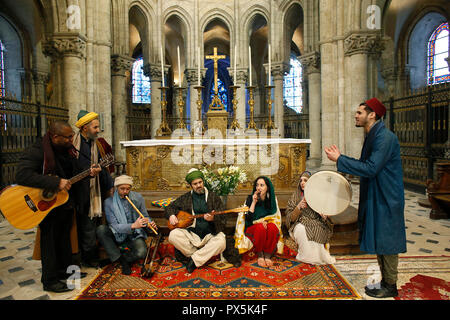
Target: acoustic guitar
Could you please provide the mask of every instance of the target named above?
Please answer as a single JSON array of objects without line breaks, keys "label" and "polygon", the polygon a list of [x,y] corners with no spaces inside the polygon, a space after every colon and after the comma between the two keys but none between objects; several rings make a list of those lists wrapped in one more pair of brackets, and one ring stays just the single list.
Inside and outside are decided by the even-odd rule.
[{"label": "acoustic guitar", "polygon": [[[53,209],[67,202],[69,198],[69,193],[65,190],[54,192],[39,188],[28,187],[19,185],[13,185],[5,188],[0,195],[0,210],[3,215],[15,228],[25,230],[36,227],[47,215]],[[90,168],[69,179],[70,183],[73,184],[90,175]],[[97,164],[105,168],[114,162],[114,155],[108,154]]]},{"label": "acoustic guitar", "polygon": [[[190,226],[193,222],[194,219],[198,218],[202,218],[208,213],[202,214],[197,214],[193,215],[187,212],[183,211],[179,211],[177,214],[178,223],[174,225],[171,224],[169,220],[168,225],[169,230],[172,230],[178,228],[186,228]],[[245,206],[243,207],[242,207],[226,210],[225,211],[211,212],[208,214],[213,215],[218,215],[228,213],[233,213],[244,212],[248,211],[249,207]]]}]

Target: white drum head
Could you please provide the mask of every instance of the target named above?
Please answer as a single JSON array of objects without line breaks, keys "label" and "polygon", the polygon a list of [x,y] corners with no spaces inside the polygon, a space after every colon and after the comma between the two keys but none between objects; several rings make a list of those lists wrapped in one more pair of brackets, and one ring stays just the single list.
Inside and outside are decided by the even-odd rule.
[{"label": "white drum head", "polygon": [[350,204],[352,196],[352,192],[350,184],[345,177],[338,173],[333,171],[325,171],[318,171],[309,178],[305,186],[304,195],[307,203],[313,210],[319,213],[331,216],[332,215],[336,215],[343,212]]}]

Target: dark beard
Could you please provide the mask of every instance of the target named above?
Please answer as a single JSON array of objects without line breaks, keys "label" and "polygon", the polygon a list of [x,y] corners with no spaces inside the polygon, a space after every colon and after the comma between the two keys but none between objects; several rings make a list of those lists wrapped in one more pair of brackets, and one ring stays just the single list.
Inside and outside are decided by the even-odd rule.
[{"label": "dark beard", "polygon": [[199,191],[194,190],[195,193],[200,195],[205,194],[205,189],[203,188]]}]

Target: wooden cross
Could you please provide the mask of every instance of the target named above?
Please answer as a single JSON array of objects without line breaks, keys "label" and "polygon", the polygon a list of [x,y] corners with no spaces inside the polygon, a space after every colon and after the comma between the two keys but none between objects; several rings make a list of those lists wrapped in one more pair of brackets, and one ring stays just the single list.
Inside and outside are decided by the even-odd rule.
[{"label": "wooden cross", "polygon": [[214,85],[215,95],[219,94],[218,93],[218,60],[223,59],[227,58],[226,57],[225,55],[217,55],[217,47],[214,47],[214,55],[208,55],[207,54],[206,59],[210,59],[214,60]]}]

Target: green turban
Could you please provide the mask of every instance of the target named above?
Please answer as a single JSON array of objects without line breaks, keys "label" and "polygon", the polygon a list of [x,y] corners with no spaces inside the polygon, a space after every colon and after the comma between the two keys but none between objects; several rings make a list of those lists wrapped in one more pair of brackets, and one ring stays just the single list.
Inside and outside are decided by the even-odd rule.
[{"label": "green turban", "polygon": [[202,172],[200,170],[196,169],[191,169],[186,176],[186,180],[189,184],[196,179],[201,178],[204,182],[204,176]]}]

